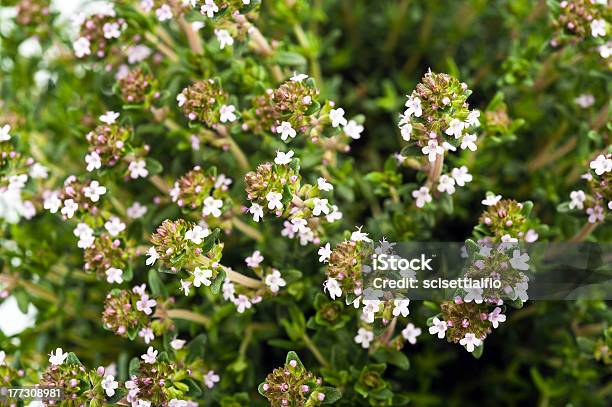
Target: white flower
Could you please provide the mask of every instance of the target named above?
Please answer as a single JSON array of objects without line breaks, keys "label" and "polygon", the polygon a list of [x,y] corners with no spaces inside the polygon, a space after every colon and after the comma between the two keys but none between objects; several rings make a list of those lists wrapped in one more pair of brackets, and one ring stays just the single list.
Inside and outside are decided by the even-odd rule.
[{"label": "white flower", "polygon": [[159,255],[156,250],[153,246],[149,248],[146,255],[149,257],[146,260],[146,265],[152,265],[159,259]]},{"label": "white flower", "polygon": [[455,179],[447,174],[442,174],[439,179],[439,183],[437,187],[438,191],[443,192],[445,192],[451,195],[455,192]]},{"label": "white flower", "polygon": [[285,165],[290,163],[294,154],[295,153],[291,150],[286,153],[281,151],[277,151],[277,154],[274,161],[277,165]]},{"label": "white flower", "polygon": [[262,206],[256,203],[253,203],[251,207],[249,209],[249,213],[253,215],[253,219],[255,222],[259,222],[263,217],[263,210]]},{"label": "white flower", "polygon": [[326,245],[319,248],[318,252],[319,258],[319,262],[323,262],[323,263],[327,262],[332,252],[331,248],[330,243],[326,243]]},{"label": "white flower", "polygon": [[112,111],[108,111],[104,114],[99,117],[100,120],[108,125],[114,124],[116,121],[120,114],[116,112]]},{"label": "white flower", "polygon": [[56,213],[59,209],[62,204],[61,200],[59,199],[58,194],[54,192],[45,198],[43,205],[44,209],[48,210],[52,213]]},{"label": "white flower", "polygon": [[179,93],[176,97],[177,102],[179,107],[182,107],[186,101],[186,97],[183,93]]},{"label": "white flower", "polygon": [[227,177],[223,174],[219,174],[216,179],[215,184],[214,183],[215,188],[219,188],[223,190],[225,192],[232,183],[232,179],[228,177]]},{"label": "white flower", "polygon": [[520,250],[514,250],[513,252],[513,256],[509,261],[510,264],[514,269],[519,270],[527,270],[530,268],[527,262],[531,259],[527,253],[520,254]]},{"label": "white flower", "polygon": [[333,190],[333,185],[326,180],[325,178],[321,177],[320,176],[317,180],[317,185],[319,190],[322,191],[329,191]]},{"label": "white flower", "polygon": [[480,124],[479,119],[480,115],[480,111],[478,110],[472,110],[474,111],[470,111],[466,119],[465,123],[469,126],[473,126],[478,127]]},{"label": "white flower", "polygon": [[505,322],[506,320],[506,315],[505,315],[501,313],[501,309],[500,307],[496,307],[493,312],[488,315],[488,319],[492,324],[493,328],[498,328],[500,322]]},{"label": "white flower", "polygon": [[593,95],[591,94],[582,94],[577,97],[574,100],[575,103],[582,108],[586,109],[593,105],[595,103],[595,99]]},{"label": "white flower", "polygon": [[104,389],[107,396],[110,397],[114,396],[116,388],[117,389],[119,385],[119,384],[112,375],[106,375],[103,379],[101,383],[102,388]]},{"label": "white flower", "polygon": [[61,213],[67,217],[69,219],[71,219],[74,215],[74,214],[78,209],[78,204],[72,199],[68,199],[64,201],[63,205],[64,205],[62,209],[61,208]]},{"label": "white flower", "polygon": [[49,356],[50,356],[49,361],[52,365],[57,366],[58,366],[62,365],[67,358],[68,357],[68,353],[63,353],[63,352],[62,348],[57,348],[54,355],[53,351]]},{"label": "white flower", "polygon": [[147,213],[148,209],[148,208],[137,201],[136,201],[129,207],[128,207],[126,212],[128,217],[132,219],[137,219],[142,217]]},{"label": "white flower", "polygon": [[296,72],[294,72],[294,74],[290,79],[291,81],[299,83],[308,78],[308,75],[304,74],[299,74]]},{"label": "white flower", "polygon": [[461,141],[461,143],[460,148],[464,150],[468,149],[472,151],[476,151],[477,150],[477,146],[475,143],[476,139],[477,141],[477,136],[473,134],[466,134]]},{"label": "white flower", "polygon": [[103,25],[103,32],[104,38],[108,39],[119,38],[121,33],[119,24],[116,22],[108,22]]},{"label": "white flower", "polygon": [[409,117],[413,115],[416,117],[421,117],[422,113],[421,100],[417,97],[409,96],[405,104],[407,108],[404,113],[405,116],[409,118]]},{"label": "white flower", "polygon": [[226,300],[234,302],[235,297],[234,299],[235,289],[234,284],[227,278],[226,278],[223,283],[222,288],[223,298]]},{"label": "white flower", "polygon": [[374,338],[374,333],[364,328],[359,328],[357,335],[354,337],[354,341],[358,344],[362,344],[360,345],[365,349],[369,348],[371,340],[372,342]]},{"label": "white flower", "polygon": [[91,247],[95,239],[93,235],[93,230],[87,224],[83,223],[79,223],[73,231],[74,235],[80,238],[78,243],[78,247],[84,249]]},{"label": "white flower", "polygon": [[412,191],[412,197],[416,199],[416,206],[420,208],[424,207],[426,203],[432,202],[432,198],[430,194],[429,188],[425,186],[424,186],[420,188],[420,189]]},{"label": "white flower", "polygon": [[409,308],[410,300],[408,299],[396,299],[398,300],[394,300],[394,307],[392,311],[392,314],[397,317],[401,314],[403,317],[407,317],[409,314]]},{"label": "white flower", "polygon": [[86,55],[90,55],[91,53],[90,45],[91,45],[89,40],[88,39],[84,37],[80,37],[74,42],[73,43],[73,49],[77,58],[81,58],[85,56]]},{"label": "white flower", "polygon": [[134,407],[145,407],[151,407],[151,402],[146,400],[139,399],[135,402],[135,406],[134,405],[134,402],[133,405]]},{"label": "white flower", "polygon": [[432,320],[432,326],[429,327],[429,333],[433,335],[437,334],[438,338],[442,339],[443,338],[445,337],[445,333],[448,329],[446,321],[440,320],[436,317]]},{"label": "white flower", "polygon": [[522,301],[524,302],[528,300],[528,293],[527,295],[528,284],[525,282],[520,282],[522,283],[518,283],[514,289],[514,295],[515,293],[513,300],[516,300],[518,297]]},{"label": "white flower", "polygon": [[158,353],[157,349],[156,351],[152,346],[150,346],[147,351],[147,353],[141,356],[141,357],[145,363],[150,364],[151,364],[155,363]]},{"label": "white flower", "polygon": [[189,240],[192,242],[197,245],[201,244],[204,238],[208,236],[210,233],[209,229],[205,228],[201,227],[203,226],[196,225],[185,233],[185,239]]},{"label": "white flower", "polygon": [[87,171],[91,172],[92,171],[101,168],[102,162],[101,164],[101,159],[98,153],[94,152],[90,153],[85,156],[85,161],[87,165]]},{"label": "white flower", "polygon": [[331,223],[337,220],[338,220],[342,219],[343,214],[339,211],[337,206],[336,205],[332,205],[331,213],[330,214],[326,216],[326,220]]},{"label": "white flower", "polygon": [[209,195],[203,202],[204,207],[202,212],[205,217],[211,215],[214,217],[221,217],[221,209],[223,205],[223,201],[219,199],[215,199]]},{"label": "white flower", "polygon": [[128,47],[126,51],[127,55],[128,63],[131,64],[137,63],[143,61],[151,55],[152,51],[150,48],[143,44],[139,44]]},{"label": "white flower", "polygon": [[220,121],[223,123],[230,122],[234,122],[237,118],[235,111],[236,110],[235,106],[231,105],[222,105],[220,109]]},{"label": "white flower", "polygon": [[83,188],[83,194],[93,202],[98,202],[101,195],[105,194],[107,190],[105,187],[100,185],[98,181],[92,180],[88,187]]},{"label": "white flower", "polygon": [[277,192],[271,191],[266,195],[266,200],[268,201],[268,205],[267,206],[269,210],[279,209],[279,210],[283,208],[283,205],[281,201],[282,197],[282,194]]},{"label": "white flower", "polygon": [[116,268],[110,267],[112,268],[107,269],[105,273],[107,278],[106,281],[111,284],[114,283],[121,284],[123,281],[123,270]]},{"label": "white flower", "polygon": [[252,304],[246,296],[242,294],[240,294],[233,301],[237,308],[238,313],[244,313],[246,309],[250,309],[252,306]]},{"label": "white flower", "polygon": [[156,300],[150,299],[148,295],[146,293],[142,293],[144,294],[141,294],[141,299],[136,302],[136,306],[137,310],[143,312],[147,315],[151,315],[152,313],[152,307],[155,307],[157,304]]},{"label": "white flower", "polygon": [[[234,42],[233,38],[230,34],[228,30],[222,29],[215,29],[214,33],[216,37],[220,44],[220,49],[224,49],[227,46],[232,46]],[[234,120],[229,120],[232,121]]]},{"label": "white flower", "polygon": [[453,135],[457,139],[461,137],[463,129],[465,128],[465,123],[459,120],[460,119],[453,118],[449,123],[449,127],[444,131],[448,135]]},{"label": "white flower", "polygon": [[210,389],[214,387],[216,383],[220,381],[220,378],[215,372],[211,370],[204,376],[204,382],[206,386]]},{"label": "white flower", "polygon": [[205,4],[200,7],[201,14],[206,14],[208,18],[213,18],[215,13],[219,11],[218,7],[213,0],[205,0]]},{"label": "white flower", "polygon": [[590,168],[594,170],[597,175],[601,175],[607,172],[612,171],[612,159],[608,158],[602,154],[599,154],[596,159],[590,162]]},{"label": "white flower", "polygon": [[324,291],[328,292],[333,301],[334,300],[342,295],[342,291],[336,279],[332,278],[328,278],[324,283]]},{"label": "white flower", "polygon": [[473,301],[477,304],[481,304],[483,301],[483,297],[482,295],[483,291],[481,288],[473,287],[474,288],[470,288],[466,289],[466,294],[464,298],[465,303],[469,303]]},{"label": "white flower", "polygon": [[273,268],[273,272],[265,277],[265,283],[270,289],[273,293],[277,293],[278,292],[280,287],[284,287],[286,285],[286,281],[281,277],[281,273],[277,270]]},{"label": "white flower", "polygon": [[133,179],[136,179],[140,177],[145,178],[147,177],[149,173],[147,169],[146,168],[146,164],[145,160],[139,160],[130,162],[128,169],[130,173],[130,177]]},{"label": "white flower", "polygon": [[400,126],[400,132],[402,139],[406,141],[410,141],[411,137],[412,129],[412,125],[408,123],[407,123]]},{"label": "white flower", "polygon": [[497,204],[501,199],[502,197],[501,195],[487,194],[485,199],[480,202],[484,205],[489,206],[493,206]]},{"label": "white flower", "polygon": [[0,128],[0,142],[8,141],[11,139],[11,135],[9,133],[11,126],[7,124],[1,127]]},{"label": "white flower", "polygon": [[424,155],[428,155],[428,158],[429,162],[433,162],[436,160],[436,156],[439,155],[443,155],[445,150],[442,146],[439,146],[438,142],[432,139],[428,141],[428,145],[422,148],[422,152]]},{"label": "white flower", "polygon": [[582,210],[584,207],[584,201],[586,200],[586,196],[584,192],[582,190],[578,190],[576,191],[572,191],[570,194],[570,198],[569,209],[578,209]]},{"label": "white flower", "polygon": [[184,291],[185,296],[188,296],[190,291],[190,288],[192,284],[190,281],[181,279],[180,282],[181,285],[180,290]]},{"label": "white flower", "polygon": [[259,250],[257,250],[252,253],[252,255],[246,258],[245,261],[248,267],[253,268],[257,268],[264,259]]},{"label": "white flower", "polygon": [[175,398],[173,399],[171,399],[168,404],[168,407],[190,407],[190,406],[189,402],[183,400],[179,400]]},{"label": "white flower", "polygon": [[612,41],[609,41],[599,46],[598,49],[599,52],[601,57],[605,59],[609,58],[612,54]]},{"label": "white flower", "polygon": [[22,175],[13,175],[7,178],[9,182],[8,189],[16,190],[20,190],[24,188],[26,183],[28,179],[28,175],[24,174],[20,174]]},{"label": "white flower", "polygon": [[5,360],[6,355],[4,351],[0,351],[0,366],[6,365]]},{"label": "white flower", "polygon": [[591,22],[591,33],[593,37],[599,37],[597,36],[605,37],[606,33],[606,23],[604,19],[596,19]]},{"label": "white flower", "polygon": [[212,270],[208,269],[203,270],[198,267],[196,267],[193,274],[194,275],[194,279],[193,284],[195,287],[200,287],[202,284],[206,286],[210,286],[212,282],[210,279],[212,276]]},{"label": "white flower", "polygon": [[111,219],[104,224],[105,228],[109,233],[110,235],[114,237],[126,229],[126,225],[117,217],[111,217]]},{"label": "white flower", "polygon": [[368,237],[368,233],[362,232],[361,230],[363,226],[361,226],[356,228],[357,230],[351,233],[350,240],[355,242],[362,241],[369,242],[372,240]]},{"label": "white flower", "polygon": [[528,243],[532,243],[538,240],[539,236],[539,234],[533,229],[528,229],[528,230],[525,235],[524,240]]},{"label": "white flower", "polygon": [[466,166],[462,166],[459,168],[454,168],[451,172],[452,177],[454,178],[458,186],[463,186],[467,183],[472,181],[473,178],[471,174],[470,175]]},{"label": "white flower", "polygon": [[353,120],[349,120],[348,122],[343,128],[344,133],[349,137],[353,139],[360,139],[361,135],[361,134],[364,130],[364,126],[359,124],[355,121]]},{"label": "white flower", "polygon": [[467,351],[469,352],[473,352],[475,348],[476,347],[480,346],[482,342],[480,339],[476,338],[475,334],[471,333],[466,333],[464,337],[458,342],[462,345],[465,346]]},{"label": "white flower", "polygon": [[138,335],[144,339],[145,344],[149,344],[155,337],[152,329],[148,327],[141,329]]},{"label": "white flower", "polygon": [[589,215],[588,220],[591,223],[595,223],[599,221],[604,221],[605,215],[604,217],[603,207],[599,206],[596,206],[592,208],[587,208],[586,213]]},{"label": "white flower", "polygon": [[421,335],[422,331],[420,328],[416,327],[411,323],[409,323],[406,327],[406,328],[401,331],[402,336],[412,345],[416,344],[417,340],[417,337]]},{"label": "white flower", "polygon": [[173,15],[171,9],[167,4],[163,4],[162,6],[157,9],[156,9],[155,13],[159,21],[162,22],[171,19]]},{"label": "white flower", "polygon": [[320,216],[323,212],[325,215],[329,214],[330,210],[329,204],[327,199],[314,198],[313,201],[314,206],[312,210],[312,214],[315,216]]},{"label": "white flower", "polygon": [[170,343],[171,347],[176,350],[179,350],[183,348],[187,341],[179,339],[176,336]]},{"label": "white flower", "polygon": [[284,142],[285,141],[289,138],[295,138],[297,134],[295,130],[294,130],[289,122],[284,121],[279,124],[281,125],[276,127],[276,132],[277,134],[281,134],[281,138]]},{"label": "white flower", "polygon": [[329,113],[329,117],[331,121],[332,127],[345,126],[347,125],[347,120],[344,116],[345,112],[343,108],[340,108],[336,109],[331,109]]}]

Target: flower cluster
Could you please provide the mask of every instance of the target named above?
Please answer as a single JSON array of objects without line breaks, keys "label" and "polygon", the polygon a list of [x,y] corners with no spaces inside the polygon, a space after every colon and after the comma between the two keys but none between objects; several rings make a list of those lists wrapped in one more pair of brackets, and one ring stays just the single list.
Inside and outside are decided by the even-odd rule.
[{"label": "flower cluster", "polygon": [[159,99],[161,93],[157,90],[158,84],[151,73],[139,67],[127,71],[118,81],[117,86],[120,94],[123,101],[128,104],[144,104],[145,106],[149,105],[155,100]]},{"label": "flower cluster", "polygon": [[[570,44],[575,44],[593,38],[596,40],[600,38],[606,39],[612,16],[607,0],[562,0],[555,6],[557,14],[552,24],[556,31],[555,35],[551,41],[551,45],[555,47]],[[611,47],[608,43],[607,48]]]},{"label": "flower cluster", "polygon": [[301,178],[299,172],[299,161],[292,158],[294,152],[287,153],[278,152],[274,163],[265,163],[258,166],[257,170],[247,173],[245,177],[247,197],[252,203],[248,210],[254,221],[258,222],[264,217],[264,213],[270,213],[277,217],[285,217],[283,235],[291,239],[298,238],[302,246],[311,242],[318,243],[324,231],[322,225],[324,219],[328,224],[341,219],[342,215],[337,206],[330,204],[328,199],[322,197],[321,193],[332,190],[333,186],[322,177],[318,178],[317,185],[306,184],[301,185]]},{"label": "flower cluster", "polygon": [[176,181],[170,193],[173,202],[176,202],[179,207],[189,210],[201,210],[202,216],[208,220],[214,218],[218,218],[222,217],[225,210],[233,206],[228,193],[232,180],[223,174],[216,174],[216,170],[214,167],[205,172],[200,166],[196,166]]},{"label": "flower cluster", "polygon": [[186,117],[191,121],[200,121],[211,127],[221,121],[226,121],[222,117],[222,112],[228,109],[223,106],[227,106],[228,94],[222,89],[218,80],[210,79],[206,80],[200,80],[185,88],[177,96],[178,105],[182,110]]},{"label": "flower cluster", "polygon": [[504,199],[499,195],[490,194],[481,202],[488,207],[480,216],[478,230],[484,232],[496,242],[507,242],[511,241],[516,237],[520,238],[528,243],[532,243],[538,240],[539,234],[537,233],[538,225],[535,220],[529,219],[529,215],[533,206],[531,202],[520,203],[511,199]]},{"label": "flower cluster", "polygon": [[[57,388],[62,389],[63,393],[63,400],[62,405],[75,406],[95,405],[99,406],[104,405],[107,401],[108,390],[105,391],[104,387],[110,388],[115,386],[111,386],[109,378],[111,378],[115,385],[114,377],[104,377],[104,368],[89,371],[83,366],[74,353],[65,353],[61,348],[57,348],[50,356],[49,360],[50,364],[47,369],[43,372],[40,382],[40,387]],[[54,401],[47,401],[44,405],[53,405]],[[113,391],[111,395],[115,395]]]},{"label": "flower cluster", "polygon": [[336,389],[322,386],[322,380],[306,369],[305,368],[295,352],[288,352],[286,363],[284,367],[275,369],[267,376],[265,381],[259,385],[259,391],[263,396],[267,398],[271,406],[275,407],[292,406],[315,406],[323,403],[327,404],[332,402],[339,397],[339,393]]},{"label": "flower cluster", "polygon": [[575,190],[570,193],[570,201],[567,207],[571,210],[584,210],[588,217],[588,222],[592,224],[600,223],[604,221],[608,211],[612,211],[612,154],[598,154],[596,158],[589,163],[590,171],[583,175],[583,179],[588,183],[590,193],[586,194],[583,190]]},{"label": "flower cluster", "polygon": [[106,296],[102,318],[103,326],[109,330],[120,336],[133,339],[139,334],[148,344],[154,337],[151,327],[151,318],[154,313],[153,309],[158,305],[158,301],[150,297],[146,290],[146,285],[136,286],[130,291],[114,289]]},{"label": "flower cluster", "polygon": [[453,194],[455,190],[455,185],[462,186],[471,181],[472,177],[465,166],[454,169],[447,174],[442,175],[444,157],[447,151],[456,151],[458,147],[463,150],[468,149],[475,152],[477,136],[468,132],[470,128],[479,126],[480,111],[476,110],[469,110],[467,99],[471,93],[466,84],[446,74],[428,71],[405,103],[406,109],[400,116],[399,126],[403,139],[420,148],[422,154],[427,157],[428,179],[427,184],[412,193],[418,207],[422,207],[432,200],[431,192],[434,187],[441,193]]},{"label": "flower cluster", "polygon": [[118,18],[114,8],[111,4],[105,3],[104,9],[90,16],[86,17],[82,16],[75,21],[80,27],[79,37],[74,41],[73,45],[74,53],[77,58],[83,58],[90,55],[95,58],[101,60],[119,52],[117,41],[123,34],[127,27],[126,21],[122,18]]},{"label": "flower cluster", "polygon": [[358,230],[352,233],[350,239],[339,243],[332,251],[329,244],[319,250],[320,261],[327,262],[326,272],[327,278],[323,287],[329,294],[332,299],[340,297],[344,294],[347,296],[347,302],[352,302],[362,294],[362,273],[365,262],[371,252],[372,248],[370,244],[370,240],[360,227]]}]

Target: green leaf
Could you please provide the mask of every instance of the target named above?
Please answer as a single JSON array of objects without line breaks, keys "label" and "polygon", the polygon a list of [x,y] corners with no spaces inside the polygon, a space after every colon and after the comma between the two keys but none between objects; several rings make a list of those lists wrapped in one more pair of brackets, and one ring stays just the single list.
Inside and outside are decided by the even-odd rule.
[{"label": "green leaf", "polygon": [[286,360],[285,364],[288,365],[293,360],[295,360],[300,367],[303,368],[304,368],[304,366],[301,361],[299,357],[295,351],[291,351],[287,353]]},{"label": "green leaf", "polygon": [[190,342],[187,346],[187,356],[186,358],[187,362],[191,362],[199,358],[203,358],[205,351],[205,347],[207,340],[206,334],[200,334]]},{"label": "green leaf", "polygon": [[274,58],[275,62],[282,66],[306,66],[307,62],[306,58],[302,55],[294,52],[284,51],[278,51]]},{"label": "green leaf", "polygon": [[82,364],[76,355],[72,352],[71,351],[68,355],[68,356],[66,359],[66,363],[70,365],[82,365]]},{"label": "green leaf", "polygon": [[148,275],[148,280],[149,286],[153,295],[167,297],[168,295],[167,290],[157,271],[153,269],[150,269]]},{"label": "green leaf", "polygon": [[149,175],[155,175],[160,174],[163,170],[163,165],[158,161],[152,158],[148,157],[145,160],[146,163],[146,167],[149,173]]},{"label": "green leaf", "polygon": [[327,386],[325,386],[318,388],[318,392],[319,391],[325,394],[325,398],[322,403],[323,404],[330,404],[334,403],[339,400],[342,396],[342,393],[337,389],[333,387]]},{"label": "green leaf", "polygon": [[221,269],[218,273],[216,277],[213,281],[210,287],[212,293],[217,295],[226,277],[226,273],[225,270]]},{"label": "green leaf", "polygon": [[216,242],[219,238],[221,231],[219,228],[215,228],[209,235],[204,238],[203,242],[201,247],[203,255],[207,253],[212,249]]},{"label": "green leaf", "polygon": [[140,366],[140,360],[137,358],[132,358],[130,361],[128,370],[130,378],[132,376],[138,375]]}]

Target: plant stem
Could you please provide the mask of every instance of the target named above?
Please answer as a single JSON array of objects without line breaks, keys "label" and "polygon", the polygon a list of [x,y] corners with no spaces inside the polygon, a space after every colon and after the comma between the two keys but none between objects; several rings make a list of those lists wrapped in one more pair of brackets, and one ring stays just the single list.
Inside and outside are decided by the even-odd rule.
[{"label": "plant stem", "polygon": [[319,363],[324,367],[328,367],[331,365],[330,364],[322,354],[314,343],[306,333],[305,332],[302,338],[306,346],[313,354]]},{"label": "plant stem", "polygon": [[397,317],[394,317],[389,325],[381,337],[380,341],[385,345],[388,345],[391,337],[395,329],[397,322]]},{"label": "plant stem", "polygon": [[201,315],[189,310],[185,309],[171,309],[166,311],[166,317],[173,319],[180,319],[189,321],[197,323],[208,327],[211,321],[208,317]]},{"label": "plant stem", "polygon": [[232,224],[239,230],[246,235],[259,242],[263,241],[264,239],[263,235],[259,231],[252,227],[247,224],[237,217],[232,217]]},{"label": "plant stem", "polygon": [[430,190],[433,186],[438,180],[442,172],[443,165],[444,159],[444,154],[438,154],[435,161],[430,167],[427,180],[426,185]]},{"label": "plant stem", "polygon": [[154,175],[150,177],[149,176],[149,181],[155,186],[162,192],[168,195],[170,188],[166,182],[158,175]]},{"label": "plant stem", "polygon": [[224,267],[224,271],[226,272],[227,277],[232,282],[240,284],[246,287],[251,288],[257,289],[263,287],[264,283],[260,280],[249,277],[235,271],[228,267]]},{"label": "plant stem", "polygon": [[194,54],[199,55],[203,54],[203,49],[201,39],[196,31],[194,31],[191,25],[185,20],[183,16],[180,16],[178,20],[179,25],[185,34],[191,49]]},{"label": "plant stem", "polygon": [[145,38],[157,47],[161,53],[165,55],[170,61],[174,63],[178,63],[179,59],[176,53],[170,48],[161,42],[156,36],[149,32],[145,32]]},{"label": "plant stem", "polygon": [[596,229],[599,224],[600,223],[592,223],[587,221],[587,222],[582,228],[570,241],[571,242],[579,242],[583,241]]}]

